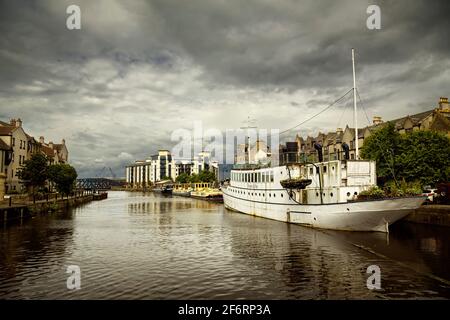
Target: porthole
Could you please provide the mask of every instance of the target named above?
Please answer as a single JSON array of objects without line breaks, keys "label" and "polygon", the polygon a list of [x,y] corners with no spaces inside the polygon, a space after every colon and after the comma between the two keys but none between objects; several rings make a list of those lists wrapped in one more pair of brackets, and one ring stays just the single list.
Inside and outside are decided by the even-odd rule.
[{"label": "porthole", "polygon": [[325,193],[323,193],[323,196],[325,196]]},{"label": "porthole", "polygon": [[332,171],[334,171],[335,167],[333,165],[332,167]]},{"label": "porthole", "polygon": [[356,192],[354,192],[355,197],[358,193]]},{"label": "porthole", "polygon": [[269,192],[269,197],[271,197],[271,194]]},{"label": "porthole", "polygon": [[281,197],[283,197],[283,194],[281,194]]},{"label": "porthole", "polygon": [[273,196],[276,197],[276,194],[274,192]]},{"label": "porthole", "polygon": [[333,197],[333,193],[331,191],[330,196],[331,197]]},{"label": "porthole", "polygon": [[316,193],[316,197],[319,197],[319,193],[317,191]]},{"label": "porthole", "polygon": [[347,192],[347,197],[348,197],[352,194],[350,192]]}]

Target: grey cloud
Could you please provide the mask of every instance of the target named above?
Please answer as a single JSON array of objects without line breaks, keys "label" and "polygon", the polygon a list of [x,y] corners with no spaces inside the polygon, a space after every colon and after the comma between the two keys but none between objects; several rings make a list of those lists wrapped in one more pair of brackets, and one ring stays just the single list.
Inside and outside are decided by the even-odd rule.
[{"label": "grey cloud", "polygon": [[[422,111],[432,107],[440,95],[448,95],[450,63],[448,1],[374,1],[382,9],[382,30],[372,31],[365,27],[367,7],[372,1],[256,1],[203,1],[157,0],[125,2],[116,0],[77,1],[82,10],[82,30],[70,31],[65,28],[66,8],[72,1],[45,0],[41,1],[0,1],[0,119],[22,117],[26,130],[36,136],[43,135],[54,140],[66,138],[72,160],[82,176],[94,175],[105,166],[110,166],[119,175],[123,175],[123,166],[131,159],[143,159],[160,148],[169,148],[174,144],[170,139],[171,131],[178,127],[191,128],[193,120],[202,120],[205,127],[215,127],[220,129],[241,127],[248,114],[257,119],[259,127],[286,129],[304,120],[340,96],[352,86],[350,48],[357,48],[358,86],[369,116],[376,115],[391,118]],[[319,118],[297,129],[302,134],[331,130],[351,119],[349,111],[352,101],[344,101]],[[361,113],[359,123],[367,122]]]}]

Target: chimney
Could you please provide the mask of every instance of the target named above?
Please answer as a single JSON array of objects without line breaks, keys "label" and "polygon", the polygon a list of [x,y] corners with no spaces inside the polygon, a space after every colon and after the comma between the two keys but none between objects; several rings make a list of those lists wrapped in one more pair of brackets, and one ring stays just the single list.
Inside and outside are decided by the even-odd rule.
[{"label": "chimney", "polygon": [[48,144],[51,149],[53,149],[53,143],[51,140]]},{"label": "chimney", "polygon": [[442,110],[444,110],[449,109],[448,98],[446,97],[440,97],[439,105],[439,109]]},{"label": "chimney", "polygon": [[374,116],[373,119],[373,124],[376,125],[383,123],[382,117],[378,116]]},{"label": "chimney", "polygon": [[62,139],[62,145],[65,145],[65,139]]},{"label": "chimney", "polygon": [[16,127],[21,127],[22,125],[22,120],[19,118],[17,119],[15,125],[16,123]]},{"label": "chimney", "polygon": [[40,136],[39,141],[41,144],[44,144],[44,136]]}]

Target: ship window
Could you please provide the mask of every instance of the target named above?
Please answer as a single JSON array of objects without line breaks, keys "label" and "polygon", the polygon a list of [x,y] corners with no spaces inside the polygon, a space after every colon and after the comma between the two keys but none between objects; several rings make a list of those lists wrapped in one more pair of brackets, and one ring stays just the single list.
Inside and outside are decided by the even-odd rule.
[{"label": "ship window", "polygon": [[269,192],[269,197],[271,197],[271,194]]},{"label": "ship window", "polygon": [[273,196],[276,197],[276,193],[274,193]]},{"label": "ship window", "polygon": [[316,192],[316,197],[320,196],[318,195],[320,194]]},{"label": "ship window", "polygon": [[332,167],[332,171],[334,171],[335,167],[333,165]]},{"label": "ship window", "polygon": [[330,196],[333,197],[333,193],[331,191]]},{"label": "ship window", "polygon": [[325,196],[325,193],[323,193],[323,196]]},{"label": "ship window", "polygon": [[281,197],[283,197],[283,194],[281,194]]},{"label": "ship window", "polygon": [[358,193],[356,192],[354,192],[355,197]]},{"label": "ship window", "polygon": [[347,197],[348,197],[352,194],[350,192],[347,192]]}]

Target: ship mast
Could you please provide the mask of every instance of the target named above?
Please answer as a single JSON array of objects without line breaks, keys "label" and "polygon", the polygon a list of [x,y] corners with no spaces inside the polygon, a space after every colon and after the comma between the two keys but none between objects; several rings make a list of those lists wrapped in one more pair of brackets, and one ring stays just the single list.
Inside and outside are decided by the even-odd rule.
[{"label": "ship mast", "polygon": [[356,82],[355,69],[355,65],[354,48],[352,48],[352,57],[353,77],[353,85],[354,105],[354,116],[355,136],[355,159],[358,160],[359,158],[359,151],[358,134],[357,115],[357,111],[356,92]]}]

